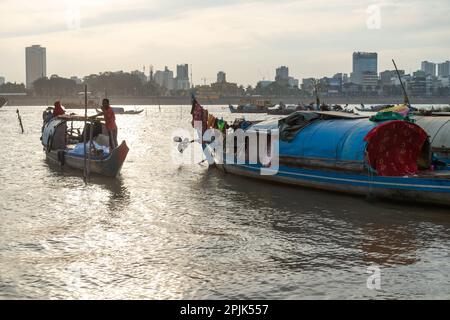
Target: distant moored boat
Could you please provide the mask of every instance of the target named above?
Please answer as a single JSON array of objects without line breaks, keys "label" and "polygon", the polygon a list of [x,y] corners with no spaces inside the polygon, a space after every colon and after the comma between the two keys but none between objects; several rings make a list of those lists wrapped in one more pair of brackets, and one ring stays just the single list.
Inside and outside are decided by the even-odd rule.
[{"label": "distant moored boat", "polygon": [[8,104],[8,100],[2,97],[0,97],[0,108],[1,108],[7,105]]}]

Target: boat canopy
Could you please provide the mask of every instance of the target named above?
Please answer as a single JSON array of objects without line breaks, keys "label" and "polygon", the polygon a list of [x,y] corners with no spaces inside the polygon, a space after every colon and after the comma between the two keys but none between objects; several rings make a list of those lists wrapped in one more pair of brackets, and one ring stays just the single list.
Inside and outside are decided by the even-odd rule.
[{"label": "boat canopy", "polygon": [[431,144],[433,148],[440,149],[445,149],[446,151],[450,151],[450,117],[416,117],[416,123],[424,129],[430,137]]},{"label": "boat canopy", "polygon": [[363,140],[367,134],[376,126],[376,123],[371,122],[366,119],[351,120],[341,119],[325,120],[313,121],[302,129],[294,138],[291,142],[280,141],[280,155],[284,155],[296,157],[328,159],[334,159],[338,161],[359,161],[363,162],[365,158],[365,153],[367,142]]},{"label": "boat canopy", "polygon": [[[431,153],[429,148],[424,148],[427,141],[427,135],[424,130],[417,125],[406,121],[387,121],[379,123],[373,122],[368,119],[318,119],[312,117],[310,121],[301,124],[301,128],[295,128],[295,134],[289,139],[283,139],[283,133],[280,126],[280,134],[279,149],[280,159],[291,159],[298,164],[298,159],[307,160],[309,164],[318,164],[336,168],[348,168],[352,166],[358,170],[369,167],[374,170],[380,175],[399,176],[418,173],[419,165],[421,169],[429,168],[431,161]],[[274,120],[262,122],[254,126],[249,130],[274,129]],[[282,118],[278,124],[286,125]]]},{"label": "boat canopy", "polygon": [[51,140],[55,134],[56,130],[62,125],[66,123],[66,119],[60,118],[53,118],[45,124],[43,129],[42,136],[42,143],[44,147],[48,147],[48,143],[51,143]]}]

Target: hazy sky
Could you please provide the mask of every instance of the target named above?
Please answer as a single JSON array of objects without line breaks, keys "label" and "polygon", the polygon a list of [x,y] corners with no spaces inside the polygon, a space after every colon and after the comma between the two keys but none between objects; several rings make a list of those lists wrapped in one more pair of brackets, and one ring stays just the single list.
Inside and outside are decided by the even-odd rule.
[{"label": "hazy sky", "polygon": [[153,65],[155,69],[162,69],[166,65],[175,72],[177,63],[192,63],[194,83],[214,81],[218,70],[225,70],[229,81],[253,85],[262,78],[273,79],[276,66],[287,65],[295,78],[332,75],[338,72],[351,72],[351,56],[353,51],[378,51],[380,69],[392,68],[390,59],[395,58],[399,66],[408,72],[418,69],[422,60],[441,61],[450,60],[450,0],[388,0],[380,1],[350,0],[189,0],[44,0],[36,1],[14,0],[0,0],[0,76],[5,76],[7,80],[23,82],[25,78],[25,47],[36,43],[47,47],[47,73],[65,76],[81,76],[102,71],[133,70]]}]

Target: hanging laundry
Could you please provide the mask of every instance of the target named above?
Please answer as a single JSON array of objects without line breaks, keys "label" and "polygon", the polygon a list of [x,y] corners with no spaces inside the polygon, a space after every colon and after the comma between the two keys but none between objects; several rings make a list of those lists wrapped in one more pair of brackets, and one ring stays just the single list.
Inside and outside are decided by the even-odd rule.
[{"label": "hanging laundry", "polygon": [[192,123],[193,126],[194,124],[194,122],[197,121],[202,121],[203,117],[203,112],[204,110],[202,106],[194,99],[191,111],[191,115],[193,116]]},{"label": "hanging laundry", "polygon": [[207,127],[208,129],[213,128],[214,128],[214,126],[216,118],[211,114],[208,115],[208,120]]},{"label": "hanging laundry", "polygon": [[203,135],[207,128],[208,112],[208,111],[203,108],[196,100],[193,96],[192,108],[191,109],[191,114],[193,118],[191,123],[194,128],[195,126],[195,122],[202,122],[202,130],[201,134]]},{"label": "hanging laundry", "polygon": [[223,119],[222,117],[220,120],[218,120],[217,126],[220,131],[224,131],[225,127],[226,127],[226,123]]}]

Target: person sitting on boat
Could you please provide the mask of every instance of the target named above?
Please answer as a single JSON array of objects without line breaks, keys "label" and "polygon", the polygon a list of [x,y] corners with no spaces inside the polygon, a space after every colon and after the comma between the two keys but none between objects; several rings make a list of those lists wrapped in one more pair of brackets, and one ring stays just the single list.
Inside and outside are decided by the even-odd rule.
[{"label": "person sitting on boat", "polygon": [[118,146],[118,142],[117,138],[118,134],[118,129],[115,120],[115,115],[113,109],[111,108],[109,100],[105,98],[102,102],[101,112],[94,116],[89,118],[95,118],[100,116],[104,116],[106,129],[107,129],[109,138],[109,142],[111,151],[117,147]]},{"label": "person sitting on boat", "polygon": [[57,117],[61,115],[64,115],[65,113],[65,112],[62,107],[60,101],[56,101],[54,104],[53,117]]}]

